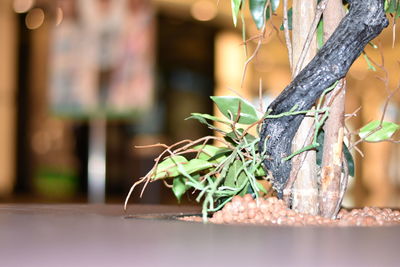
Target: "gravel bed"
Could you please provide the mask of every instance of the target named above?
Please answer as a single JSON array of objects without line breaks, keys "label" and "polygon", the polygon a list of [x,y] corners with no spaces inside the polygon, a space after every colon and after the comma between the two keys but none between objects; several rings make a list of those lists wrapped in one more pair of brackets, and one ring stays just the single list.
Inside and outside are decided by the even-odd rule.
[{"label": "gravel bed", "polygon": [[[213,214],[209,221],[218,224],[247,224],[268,225],[313,226],[383,226],[400,224],[400,211],[387,208],[366,207],[362,209],[347,210],[343,209],[338,214],[337,219],[331,219],[318,216],[309,215],[297,212],[286,207],[284,202],[274,197],[266,198],[259,198],[257,203],[249,194],[243,197],[235,196],[231,202],[227,203],[223,209]],[[188,221],[201,221],[200,217],[191,216],[181,219]]]}]

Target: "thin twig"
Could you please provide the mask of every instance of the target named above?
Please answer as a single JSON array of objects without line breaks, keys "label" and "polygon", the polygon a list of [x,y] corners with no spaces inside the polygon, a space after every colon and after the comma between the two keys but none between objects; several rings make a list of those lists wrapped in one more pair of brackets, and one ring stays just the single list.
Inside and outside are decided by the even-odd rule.
[{"label": "thin twig", "polygon": [[260,112],[264,112],[264,106],[262,87],[262,78],[260,78],[259,81],[259,107],[260,111],[259,109]]},{"label": "thin twig", "polygon": [[280,31],[278,27],[271,21],[271,25],[276,34],[276,35],[278,39],[281,44],[281,45],[285,45],[285,43],[282,39],[280,35]]},{"label": "thin twig", "polygon": [[260,34],[252,35],[254,36],[250,37],[240,44],[241,45],[242,45],[246,44],[257,39],[262,38],[263,34],[261,32]]},{"label": "thin twig", "polygon": [[355,151],[359,153],[362,158],[366,157],[365,156],[363,152],[356,146],[354,146],[354,149],[357,150]]},{"label": "thin twig", "polygon": [[[394,19],[393,23],[392,32],[392,48],[396,47],[395,46],[396,36],[396,28],[397,14],[398,16],[397,11],[398,10],[397,8],[393,21]],[[398,5],[400,4],[399,2]]]},{"label": "thin twig", "polygon": [[242,6],[240,12],[241,16],[242,28],[242,38],[244,42],[244,52],[246,57],[248,56],[247,47],[247,42],[245,42],[246,38],[246,28],[244,14],[243,10],[244,10],[245,1],[242,1]]},{"label": "thin twig", "polygon": [[361,106],[359,107],[354,111],[351,113],[345,115],[346,118],[345,121],[346,122],[350,119],[354,117],[357,117],[357,113],[361,110]]},{"label": "thin twig", "polygon": [[143,177],[141,178],[131,186],[131,187],[126,198],[125,197],[124,207],[125,212],[127,208],[128,199],[129,200],[132,193],[135,187],[140,184],[146,179],[147,179],[147,177]]},{"label": "thin twig", "polygon": [[286,45],[288,51],[288,55],[290,67],[291,68],[293,74],[293,54],[292,43],[289,31],[288,20],[288,13],[287,15],[288,9],[288,0],[284,0],[283,3],[283,23],[284,33]]},{"label": "thin twig", "polygon": [[[266,26],[267,22],[265,20],[264,23],[262,27],[261,32],[262,33],[258,40],[256,48],[252,54],[246,61],[244,65],[243,74],[242,73],[241,87],[243,87],[244,82],[247,70],[249,64],[255,57],[258,53],[261,47],[263,39],[264,39],[266,30]],[[265,19],[266,15],[266,11],[268,7],[269,5],[270,7],[270,1],[268,0],[268,1],[265,6],[263,12],[263,16]]]},{"label": "thin twig", "polygon": [[239,97],[243,99],[245,99],[238,91],[230,87],[227,87],[227,89]]},{"label": "thin twig", "polygon": [[327,5],[329,0],[322,0],[317,6],[315,15],[309,31],[304,45],[297,64],[295,67],[295,71],[293,73],[293,77],[295,77],[299,72],[301,70],[306,56],[315,32],[316,30],[321,17]]},{"label": "thin twig", "polygon": [[341,174],[340,188],[339,196],[339,200],[336,205],[335,211],[333,212],[333,216],[335,216],[331,219],[336,219],[336,217],[341,207],[344,197],[345,194],[347,190],[348,180],[349,173],[348,166],[348,162],[343,152],[342,155],[342,164],[344,172],[345,173]]}]

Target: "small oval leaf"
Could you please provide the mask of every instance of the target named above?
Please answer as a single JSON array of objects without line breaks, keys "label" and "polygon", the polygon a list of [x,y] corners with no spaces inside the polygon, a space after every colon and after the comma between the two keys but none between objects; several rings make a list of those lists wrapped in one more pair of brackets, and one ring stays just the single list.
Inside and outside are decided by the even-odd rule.
[{"label": "small oval leaf", "polygon": [[217,153],[212,157],[209,159],[208,160],[209,162],[218,163],[219,163],[226,159],[228,155],[232,153],[232,150],[228,148],[224,147],[221,147]]},{"label": "small oval leaf", "polygon": [[268,191],[266,189],[260,182],[256,181],[256,185],[258,189],[262,192],[266,194],[268,194]]},{"label": "small oval leaf", "polygon": [[346,144],[344,142],[343,145],[343,152],[347,162],[348,172],[350,176],[354,177],[355,175],[355,165],[353,157]]},{"label": "small oval leaf", "polygon": [[247,176],[243,170],[243,162],[239,160],[235,160],[229,167],[224,183],[224,185],[229,187],[236,188],[242,185],[242,183],[246,180]]},{"label": "small oval leaf", "polygon": [[214,165],[206,160],[198,159],[193,159],[183,166],[187,174],[190,174],[204,170],[214,167]]},{"label": "small oval leaf", "polygon": [[174,194],[178,201],[179,202],[180,202],[182,195],[187,191],[187,187],[185,183],[185,179],[181,176],[177,176],[179,177],[174,178],[173,183],[172,190]]},{"label": "small oval leaf", "polygon": [[178,170],[178,164],[184,164],[188,163],[188,161],[185,157],[181,156],[172,156],[166,158],[158,164],[155,170],[150,177],[151,177],[152,180],[163,179],[165,178],[178,176],[180,174]]},{"label": "small oval leaf", "polygon": [[243,197],[245,195],[249,193],[249,189],[251,189],[250,183],[247,183],[244,187],[239,193],[238,195],[239,195]]},{"label": "small oval leaf", "polygon": [[197,158],[199,159],[208,161],[213,163],[217,163],[226,158],[225,154],[227,153],[226,148],[217,147],[212,145],[198,145],[194,147],[193,148],[193,149],[199,151],[198,157]]},{"label": "small oval leaf", "polygon": [[195,119],[199,121],[204,124],[208,124],[207,120],[219,122],[227,124],[229,123],[228,121],[224,120],[208,114],[196,113],[191,113],[191,116],[187,118],[186,119],[186,120],[191,119]]},{"label": "small oval leaf", "polygon": [[383,122],[382,124],[382,128],[378,130],[376,130],[379,126],[380,125],[380,121],[372,121],[360,129],[359,136],[363,139],[368,142],[377,142],[387,140],[391,138],[392,136],[400,127],[398,124],[390,122]]},{"label": "small oval leaf", "polygon": [[[218,108],[226,118],[233,120],[238,120],[238,123],[245,124],[251,124],[257,122],[259,119],[257,112],[254,106],[249,102],[238,97],[232,96],[213,96],[210,98],[214,101]],[[238,112],[240,109],[240,115],[238,119]],[[233,116],[233,118],[230,117]]]},{"label": "small oval leaf", "polygon": [[276,11],[279,6],[280,2],[280,0],[270,0],[270,6],[268,6],[266,11],[265,12],[265,20],[264,17],[264,12],[265,6],[268,2],[268,0],[250,0],[249,6],[250,10],[253,20],[259,30],[260,29],[264,26],[264,23],[270,19],[271,11],[271,6],[272,8],[272,14]]},{"label": "small oval leaf", "polygon": [[272,11],[275,12],[278,8],[280,4],[280,0],[270,0],[272,8]]},{"label": "small oval leaf", "polygon": [[[253,20],[256,25],[257,28],[260,29],[262,28],[265,22],[264,16],[263,15],[265,7],[266,4],[268,0],[250,0],[249,5],[250,10]],[[269,13],[267,9],[267,14]]]},{"label": "small oval leaf", "polygon": [[262,177],[267,176],[267,174],[262,166],[259,166],[255,171],[255,176],[258,177]]},{"label": "small oval leaf", "polygon": [[193,147],[193,149],[199,152],[198,157],[198,158],[203,160],[207,160],[212,157],[215,156],[220,149],[220,147],[218,147],[211,145],[206,144],[204,145],[198,145]]},{"label": "small oval leaf", "polygon": [[317,29],[317,43],[318,49],[321,49],[324,43],[324,27],[323,29],[324,25],[323,20],[322,18],[318,24]]}]

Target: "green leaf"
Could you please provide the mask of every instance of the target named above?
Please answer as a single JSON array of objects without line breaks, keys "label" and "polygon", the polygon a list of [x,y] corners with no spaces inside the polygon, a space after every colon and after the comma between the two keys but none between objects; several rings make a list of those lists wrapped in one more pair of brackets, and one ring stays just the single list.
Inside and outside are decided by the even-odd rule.
[{"label": "green leaf", "polygon": [[249,6],[250,10],[253,20],[259,30],[260,29],[264,26],[264,23],[270,19],[271,11],[271,6],[272,8],[272,14],[276,11],[279,6],[280,2],[280,0],[270,0],[271,5],[267,7],[265,16],[265,20],[263,15],[265,7],[265,6],[268,2],[268,0],[249,0]]},{"label": "green leaf", "polygon": [[181,176],[177,176],[179,177],[174,178],[173,183],[172,190],[174,194],[178,201],[179,202],[180,202],[182,195],[186,192],[188,188],[185,183],[185,178]]},{"label": "green leaf", "polygon": [[[240,114],[238,122],[242,124],[251,124],[257,122],[259,118],[256,110],[252,104],[238,97],[232,96],[211,96],[211,98],[216,104],[218,108],[227,119],[237,120],[239,108],[240,108]],[[233,118],[230,117],[233,116]]]},{"label": "green leaf", "polygon": [[180,173],[178,170],[178,164],[186,164],[189,162],[188,161],[185,157],[181,156],[172,156],[166,158],[158,164],[156,170],[152,173],[151,178],[153,180],[162,179],[170,177],[174,177],[180,175]]},{"label": "green leaf", "polygon": [[350,176],[354,177],[355,173],[355,165],[353,157],[348,148],[346,144],[343,144],[343,152],[347,162],[348,171]]},{"label": "green leaf", "polygon": [[265,21],[268,21],[270,19],[271,15],[271,6],[272,6],[272,13],[276,13],[275,12],[279,5],[280,0],[271,0],[271,5],[267,7],[266,12],[266,17]]},{"label": "green leaf", "polygon": [[397,5],[396,18],[400,17],[400,1]]},{"label": "green leaf", "polygon": [[398,7],[397,4],[397,0],[389,0],[391,1],[386,1],[385,5],[386,4],[387,5],[385,11],[388,13],[393,13],[391,14],[395,13]]},{"label": "green leaf", "polygon": [[204,124],[210,125],[209,124],[207,121],[207,120],[224,123],[225,124],[230,124],[229,121],[222,119],[216,117],[208,114],[196,113],[191,113],[191,116],[187,118],[186,119],[186,120],[191,119],[195,119]]},{"label": "green leaf", "polygon": [[232,150],[222,147],[218,147],[211,145],[198,145],[192,148],[200,152],[198,155],[198,159],[205,160],[212,163],[218,163],[225,159],[226,159],[225,153],[226,155],[227,151],[231,151]]},{"label": "green leaf", "polygon": [[198,159],[191,159],[187,164],[183,165],[184,169],[188,175],[189,174],[190,174],[204,170],[214,167],[214,164],[211,163],[206,160]]},{"label": "green leaf", "polygon": [[183,177],[179,176],[180,177],[176,177],[173,181],[173,185],[172,190],[174,194],[178,200],[179,202],[180,200],[182,195],[186,192],[186,188],[185,181]]},{"label": "green leaf", "polygon": [[236,27],[237,23],[237,19],[238,15],[241,5],[242,0],[231,0],[232,15],[233,21],[234,26]]},{"label": "green leaf", "polygon": [[318,49],[321,49],[324,44],[324,31],[323,27],[324,27],[323,19],[321,19],[318,24],[317,29],[317,43]]},{"label": "green leaf", "polygon": [[204,160],[208,160],[212,157],[216,155],[220,150],[220,147],[218,147],[211,145],[206,144],[204,145],[198,145],[193,147],[194,150],[199,151],[198,158]]},{"label": "green leaf", "polygon": [[[267,2],[267,0],[250,0],[249,2],[249,6],[250,10],[253,20],[256,25],[258,29],[261,29],[263,26],[265,22],[264,16],[263,15],[265,6]],[[266,10],[267,14],[269,14],[269,10]]]},{"label": "green leaf", "polygon": [[242,196],[242,197],[248,193],[249,189],[250,188],[251,188],[249,183],[247,183],[244,187],[238,194],[238,195]]},{"label": "green leaf", "polygon": [[155,180],[175,177],[184,174],[179,169],[178,165],[182,165],[184,172],[189,175],[194,173],[214,167],[213,163],[206,161],[208,160],[197,159],[193,159],[189,161],[182,156],[173,156],[165,159],[157,165],[157,168],[152,174],[150,179]]},{"label": "green leaf", "polygon": [[324,137],[324,132],[322,129],[320,132],[319,130],[317,137],[317,141],[319,145],[316,149],[316,162],[318,166],[321,166],[322,164],[323,151]]},{"label": "green leaf", "polygon": [[[268,194],[268,191],[266,189],[260,182],[256,181],[255,182],[256,186],[258,189],[260,191],[266,194]],[[244,194],[249,194],[254,195],[255,193],[253,188],[248,184],[246,188],[247,188],[247,192]]]},{"label": "green leaf", "polygon": [[221,147],[219,151],[212,157],[207,161],[211,162],[215,162],[218,163],[222,161],[227,158],[227,154],[233,153],[232,152],[232,150],[228,148],[222,147]]},{"label": "green leaf", "polygon": [[229,167],[224,183],[224,186],[233,187],[231,188],[236,188],[242,185],[242,183],[246,180],[247,176],[243,170],[243,162],[239,160],[235,160]]},{"label": "green leaf", "polygon": [[370,60],[367,54],[363,51],[363,54],[362,52],[364,59],[365,59],[368,66],[368,70],[369,69],[373,71],[376,71],[376,68],[375,67]]},{"label": "green leaf", "polygon": [[275,12],[278,8],[280,4],[280,0],[270,0],[272,8],[272,11]]},{"label": "green leaf", "polygon": [[[383,122],[382,124],[382,128],[379,130],[375,131],[379,126],[380,125],[380,121],[372,121],[360,129],[359,136],[368,142],[377,142],[387,140],[391,138],[391,137],[400,127],[398,124],[390,122]],[[371,135],[369,134],[374,131]]]},{"label": "green leaf", "polygon": [[269,192],[265,189],[265,188],[260,182],[256,181],[256,185],[259,190],[266,194]]},{"label": "green leaf", "polygon": [[227,120],[221,119],[211,115],[207,114],[196,113],[192,113],[190,117],[186,118],[185,120],[193,119],[197,120],[201,123],[207,125],[208,128],[212,130],[217,130],[215,131],[223,132],[222,130],[217,127],[216,127],[210,122],[209,121],[219,122],[224,124],[229,125],[232,123]]},{"label": "green leaf", "polygon": [[263,167],[261,166],[259,166],[255,171],[255,176],[258,177],[262,177],[267,175]]},{"label": "green leaf", "polygon": [[[290,10],[289,8],[287,12],[288,18],[288,29],[291,30],[292,30],[292,21],[293,21],[292,17],[293,13],[293,9],[291,7]],[[284,27],[282,22],[280,29],[282,32],[284,29]]]}]

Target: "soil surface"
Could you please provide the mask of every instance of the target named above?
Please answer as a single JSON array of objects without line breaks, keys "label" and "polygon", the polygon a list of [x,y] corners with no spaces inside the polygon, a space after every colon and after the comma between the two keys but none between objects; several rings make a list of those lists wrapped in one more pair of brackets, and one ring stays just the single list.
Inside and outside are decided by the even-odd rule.
[{"label": "soil surface", "polygon": [[[297,212],[286,207],[285,203],[277,198],[273,197],[267,198],[260,198],[256,201],[250,194],[243,197],[235,196],[231,202],[227,203],[223,209],[213,214],[212,218],[209,219],[210,222],[220,224],[247,224],[270,225],[278,225],[305,226],[310,225],[315,226],[319,225],[324,226],[375,226],[400,225],[400,211],[386,208],[366,207],[362,209],[356,209],[348,210],[342,209],[339,213],[336,219],[330,219],[319,216],[309,215]],[[200,217],[184,217],[183,220],[190,221],[201,221]]]}]

